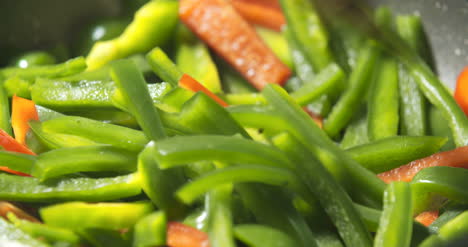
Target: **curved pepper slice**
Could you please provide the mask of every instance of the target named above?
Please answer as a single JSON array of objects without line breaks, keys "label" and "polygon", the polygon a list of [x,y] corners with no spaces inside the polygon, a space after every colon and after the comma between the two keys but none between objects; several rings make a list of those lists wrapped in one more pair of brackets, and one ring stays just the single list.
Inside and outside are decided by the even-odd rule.
[{"label": "curved pepper slice", "polygon": [[422,170],[415,176],[411,182],[413,196],[414,212],[416,214],[428,209],[430,209],[438,206],[441,199],[440,197],[447,198],[459,202],[468,203],[468,192],[466,189],[468,185],[468,181],[466,179],[468,176],[468,170],[459,168],[449,167],[431,167]]}]

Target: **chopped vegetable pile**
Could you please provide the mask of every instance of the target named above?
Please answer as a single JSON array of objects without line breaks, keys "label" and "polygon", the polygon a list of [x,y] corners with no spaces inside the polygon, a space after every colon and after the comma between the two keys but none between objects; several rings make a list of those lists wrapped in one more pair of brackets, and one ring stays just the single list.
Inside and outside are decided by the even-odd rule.
[{"label": "chopped vegetable pile", "polygon": [[468,149],[468,66],[460,75],[454,96],[439,80],[431,68],[433,62],[420,17],[406,15],[396,16],[385,6],[372,11],[356,1],[350,8],[357,13],[354,17],[328,9],[324,2],[304,0],[152,0],[143,2],[131,21],[124,18],[98,21],[101,37],[76,39],[82,44],[70,44],[70,53],[78,56],[62,60],[49,50],[30,51],[13,59],[10,65],[0,71],[0,246],[64,247],[153,246],[186,247],[316,247],[347,246],[354,247],[457,246],[468,238]]}]

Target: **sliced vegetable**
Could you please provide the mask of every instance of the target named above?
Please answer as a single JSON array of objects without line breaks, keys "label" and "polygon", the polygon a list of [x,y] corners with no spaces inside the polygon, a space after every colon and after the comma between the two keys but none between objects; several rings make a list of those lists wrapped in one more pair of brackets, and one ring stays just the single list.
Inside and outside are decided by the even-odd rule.
[{"label": "sliced vegetable", "polygon": [[204,93],[214,100],[222,106],[224,107],[228,106],[228,104],[217,96],[212,92],[205,87],[187,74],[183,74],[179,81],[179,86],[183,88],[194,92],[198,92],[200,91]]},{"label": "sliced vegetable", "polygon": [[259,0],[252,1],[238,0],[231,0],[230,2],[235,9],[248,21],[253,24],[261,25],[267,27],[276,31],[281,31],[282,26],[286,24],[285,18],[282,13],[277,0],[272,0],[273,3],[268,3],[267,1]]},{"label": "sliced vegetable", "polygon": [[9,135],[4,130],[0,129],[0,145],[4,150],[9,151],[27,154],[34,155],[36,155],[34,153],[25,146],[19,143]]},{"label": "sliced vegetable", "polygon": [[38,179],[27,177],[16,176],[5,174],[0,174],[0,198],[13,201],[38,202],[63,201],[77,200],[94,202],[99,201],[114,200],[137,195],[141,193],[139,177],[134,174],[114,177],[102,178],[90,178],[80,177],[59,179],[45,183],[40,183]]},{"label": "sliced vegetable", "polygon": [[8,222],[2,218],[0,218],[0,232],[3,234],[0,234],[0,241],[3,245],[8,246],[34,247],[48,247],[47,244],[34,238],[28,234]]},{"label": "sliced vegetable", "polygon": [[162,246],[166,244],[166,215],[162,212],[154,212],[144,217],[138,221],[135,225],[134,230],[134,234],[133,247],[143,247]]},{"label": "sliced vegetable", "polygon": [[112,61],[117,59],[124,58],[130,55],[148,51],[154,47],[162,45],[170,38],[177,23],[177,17],[178,1],[164,0],[162,1],[151,1],[144,5],[136,12],[133,20],[130,24],[120,36],[112,40],[106,41],[102,41],[95,43],[86,60],[88,66],[88,70],[95,70]]},{"label": "sliced vegetable", "polygon": [[15,138],[20,144],[25,145],[26,134],[29,130],[29,126],[28,121],[33,120],[39,121],[39,117],[34,102],[30,100],[19,97],[14,95],[12,99],[12,110],[11,123],[15,136]]},{"label": "sliced vegetable", "polygon": [[378,247],[382,246],[409,247],[411,242],[412,230],[412,204],[411,189],[408,183],[402,182],[393,182],[388,187],[384,195],[384,206],[381,218],[380,219],[379,225],[374,242],[374,246]]},{"label": "sliced vegetable", "polygon": [[412,180],[415,175],[422,170],[429,167],[438,166],[465,167],[465,169],[468,165],[468,146],[466,147],[462,147],[449,151],[437,153],[428,157],[413,161],[407,164],[389,171],[378,174],[378,177],[384,181],[384,182],[389,183],[392,181],[404,181],[408,182]]},{"label": "sliced vegetable", "polygon": [[413,161],[426,157],[435,153],[443,146],[446,141],[446,138],[430,136],[395,136],[356,146],[349,149],[347,151],[359,164],[376,173],[381,173],[398,167]]},{"label": "sliced vegetable", "polygon": [[[153,210],[151,203],[147,202],[121,203],[98,203],[92,204],[80,202],[70,202],[68,203],[58,204],[46,207],[40,209],[40,214],[45,223],[51,226],[59,227],[74,230],[88,228],[96,228],[118,230],[132,227],[135,223]],[[87,220],[83,221],[83,217]]]},{"label": "sliced vegetable", "polygon": [[292,247],[297,246],[297,243],[286,234],[274,228],[261,225],[248,224],[244,225],[238,225],[234,228],[234,232],[235,236],[243,242],[253,247],[268,247],[266,246],[275,247]]},{"label": "sliced vegetable", "polygon": [[[268,83],[283,84],[291,74],[289,68],[280,61],[267,46],[263,43],[254,30],[227,2],[220,0],[184,0],[180,2],[179,16],[184,23],[196,34],[240,72],[253,86],[260,90]],[[215,17],[217,21],[211,21]]]},{"label": "sliced vegetable", "polygon": [[468,96],[467,98],[468,92],[468,66],[466,66],[459,75],[457,81],[454,96],[455,100],[465,113],[467,116],[468,114]]},{"label": "sliced vegetable", "polygon": [[183,224],[178,222],[169,222],[167,232],[167,245],[171,247],[209,247],[209,242],[208,236],[207,234],[192,227]]}]

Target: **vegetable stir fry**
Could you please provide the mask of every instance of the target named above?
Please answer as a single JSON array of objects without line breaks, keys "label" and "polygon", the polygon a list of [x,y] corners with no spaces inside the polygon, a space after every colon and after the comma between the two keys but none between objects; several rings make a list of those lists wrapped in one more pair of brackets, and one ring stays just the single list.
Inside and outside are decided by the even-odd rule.
[{"label": "vegetable stir fry", "polygon": [[[50,246],[90,247],[119,246],[147,247],[154,246],[185,247],[323,247],[340,246],[360,247],[449,246],[465,240],[468,233],[468,146],[468,69],[461,73],[454,98],[431,70],[431,55],[420,18],[416,16],[396,16],[386,7],[370,10],[357,3],[352,8],[363,15],[353,19],[330,12],[321,1],[298,0],[153,0],[143,2],[131,20],[99,20],[100,37],[77,39],[83,43],[69,45],[78,56],[62,61],[47,50],[29,52],[12,60],[11,65],[0,70],[0,246]],[[89,26],[88,33],[98,29]]]}]

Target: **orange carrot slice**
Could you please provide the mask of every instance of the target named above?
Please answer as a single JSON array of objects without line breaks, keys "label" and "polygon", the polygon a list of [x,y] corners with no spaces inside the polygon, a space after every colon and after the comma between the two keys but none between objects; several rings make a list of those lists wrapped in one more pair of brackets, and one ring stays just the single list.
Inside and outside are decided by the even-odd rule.
[{"label": "orange carrot slice", "polygon": [[427,211],[423,212],[415,217],[415,220],[427,227],[428,226],[434,222],[439,216],[439,210],[434,210],[430,211]]},{"label": "orange carrot slice", "polygon": [[[242,0],[231,0],[232,5],[248,22],[266,27],[276,31],[281,31],[282,27],[286,24],[285,18],[280,8],[273,4],[266,5],[265,1],[257,0],[248,1]],[[278,3],[278,1],[271,0],[270,2],[274,3],[274,2]]]},{"label": "orange carrot slice", "polygon": [[460,74],[457,80],[456,88],[455,90],[454,97],[457,102],[465,113],[467,116],[468,114],[468,66],[466,66]]},{"label": "orange carrot slice", "polygon": [[28,122],[31,120],[39,120],[38,114],[35,105],[33,101],[19,97],[14,95],[12,99],[12,115],[11,119],[12,123],[12,127],[15,135],[15,139],[21,144],[25,145],[26,134],[30,128]]},{"label": "orange carrot slice", "polygon": [[210,97],[214,100],[219,104],[224,107],[228,106],[228,104],[197,81],[193,78],[187,74],[185,74],[180,78],[179,83],[180,87],[194,92],[198,92],[200,91],[204,93]]},{"label": "orange carrot slice", "polygon": [[179,15],[181,19],[198,37],[204,41],[235,68],[255,87],[260,90],[268,83],[280,84],[281,85],[288,79],[291,73],[290,69],[277,58],[256,33],[254,29],[241,17],[229,3],[223,0],[180,0]]},{"label": "orange carrot slice", "polygon": [[5,166],[0,166],[0,171],[1,171],[12,174],[20,176],[28,177],[32,177],[31,175],[21,172],[13,170]]},{"label": "orange carrot slice", "polygon": [[389,183],[393,181],[404,181],[408,182],[421,170],[428,167],[439,166],[446,166],[455,167],[468,168],[468,146],[463,146],[449,151],[437,153],[427,157],[417,160],[410,162],[410,163],[391,170],[389,171],[378,174],[378,177],[386,183]]},{"label": "orange carrot slice", "polygon": [[171,247],[209,247],[209,240],[207,234],[192,227],[176,222],[169,222],[167,232],[167,245]]}]

